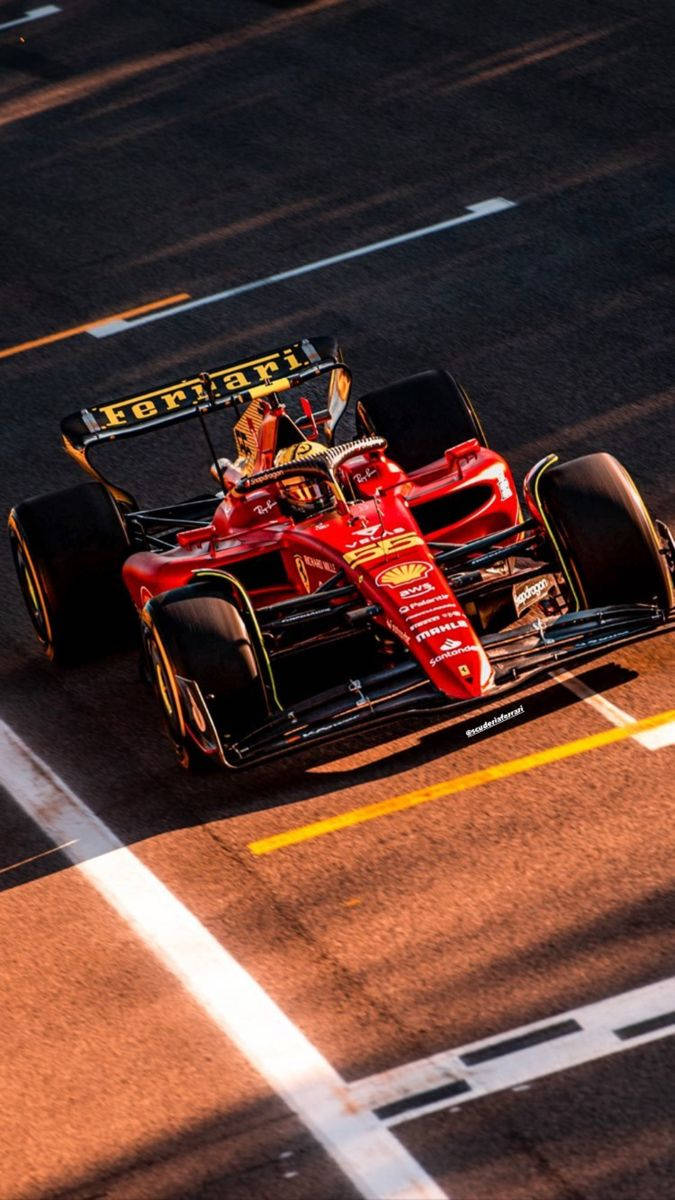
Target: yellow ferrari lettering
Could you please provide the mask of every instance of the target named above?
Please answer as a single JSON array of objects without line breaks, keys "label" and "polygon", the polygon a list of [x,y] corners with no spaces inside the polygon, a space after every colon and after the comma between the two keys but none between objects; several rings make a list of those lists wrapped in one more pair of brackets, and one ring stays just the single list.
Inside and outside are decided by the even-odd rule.
[{"label": "yellow ferrari lettering", "polygon": [[168,411],[174,410],[180,406],[180,403],[186,399],[186,394],[184,390],[177,390],[177,391],[162,393],[160,398]]},{"label": "yellow ferrari lettering", "polygon": [[358,548],[345,554],[343,559],[350,565],[363,564],[379,560],[384,557],[407,550],[419,545],[424,545],[423,539],[416,533],[403,533]]},{"label": "yellow ferrari lettering", "polygon": [[105,418],[108,427],[122,426],[127,424],[127,418],[119,403],[100,407],[97,412]]},{"label": "yellow ferrari lettering", "polygon": [[272,359],[268,361],[257,364],[256,363],[254,368],[259,380],[263,382],[267,381],[270,375],[274,372],[278,372],[279,368],[279,364],[277,360]]},{"label": "yellow ferrari lettering", "polygon": [[222,383],[226,391],[231,391],[248,387],[249,385],[249,380],[243,371],[232,371],[227,374],[222,376]]},{"label": "yellow ferrari lettering", "polygon": [[143,420],[158,414],[157,408],[153,401],[147,400],[133,404],[131,410],[134,417],[138,420]]}]

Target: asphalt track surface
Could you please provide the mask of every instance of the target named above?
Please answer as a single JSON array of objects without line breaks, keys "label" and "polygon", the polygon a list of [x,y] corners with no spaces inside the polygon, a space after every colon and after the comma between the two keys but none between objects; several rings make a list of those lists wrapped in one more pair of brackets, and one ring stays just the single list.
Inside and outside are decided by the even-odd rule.
[{"label": "asphalt track surface", "polygon": [[[318,0],[305,6],[250,0],[102,4],[65,0],[59,11],[20,25],[28,7],[0,2],[1,352],[180,294],[198,298],[466,213],[468,205],[503,196],[516,206],[443,232],[99,339],[85,331],[4,356],[0,396],[2,505],[78,480],[58,445],[58,418],[89,400],[113,397],[309,334],[337,332],[354,369],[356,393],[430,365],[449,365],[472,392],[494,445],[509,455],[518,475],[551,448],[564,456],[605,448],[624,460],[656,514],[675,522],[668,162],[673,35],[669,4],[610,3],[411,5],[400,0]],[[527,692],[524,715],[469,741],[466,726],[402,724],[237,777],[191,778],[177,769],[128,656],[65,673],[40,658],[3,551],[0,716],[238,961],[349,1084],[673,977],[673,744],[651,751],[631,737],[265,855],[251,853],[251,842],[608,730],[607,717],[557,682]],[[62,1197],[347,1198],[359,1194],[328,1152],[48,836],[14,802],[0,792],[2,1106],[0,1192],[4,1200]],[[406,1121],[392,1131],[440,1191],[456,1200],[661,1200],[675,1195],[673,1043],[665,1026],[654,1040]],[[673,639],[663,635],[612,653],[580,672],[590,688],[639,720],[673,707]],[[148,503],[206,484],[206,457],[196,438],[184,434],[132,443],[116,462]]]}]

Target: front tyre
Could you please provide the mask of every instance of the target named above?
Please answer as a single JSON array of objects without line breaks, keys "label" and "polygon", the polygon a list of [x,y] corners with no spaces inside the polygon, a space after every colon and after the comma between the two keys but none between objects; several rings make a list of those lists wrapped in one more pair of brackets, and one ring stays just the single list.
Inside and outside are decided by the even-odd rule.
[{"label": "front tyre", "polygon": [[551,541],[568,580],[577,608],[589,608],[609,605],[643,603],[655,604],[667,614],[673,604],[673,586],[666,559],[653,523],[637,488],[627,471],[614,457],[606,453],[595,453],[543,469],[535,481],[534,492]]},{"label": "front tyre", "polygon": [[167,731],[181,766],[197,770],[227,759],[227,747],[247,732],[265,723],[274,708],[273,680],[257,623],[240,585],[226,575],[201,579],[153,598],[143,610],[145,658]]}]

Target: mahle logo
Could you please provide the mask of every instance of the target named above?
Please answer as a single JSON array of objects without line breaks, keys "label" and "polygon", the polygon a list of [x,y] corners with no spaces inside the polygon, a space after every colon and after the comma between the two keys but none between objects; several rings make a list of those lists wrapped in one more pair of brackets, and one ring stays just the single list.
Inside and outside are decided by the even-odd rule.
[{"label": "mahle logo", "polygon": [[432,568],[431,564],[418,561],[412,561],[390,567],[379,573],[375,580],[378,585],[394,588],[402,587],[425,577],[429,574]]}]

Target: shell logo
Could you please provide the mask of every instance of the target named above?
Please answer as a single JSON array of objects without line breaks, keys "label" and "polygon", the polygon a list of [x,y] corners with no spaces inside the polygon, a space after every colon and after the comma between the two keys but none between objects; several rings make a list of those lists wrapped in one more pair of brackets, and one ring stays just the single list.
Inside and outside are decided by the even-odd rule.
[{"label": "shell logo", "polygon": [[376,578],[376,583],[381,586],[396,588],[401,587],[423,578],[431,572],[431,564],[417,561],[412,561],[391,566],[380,572]]}]

